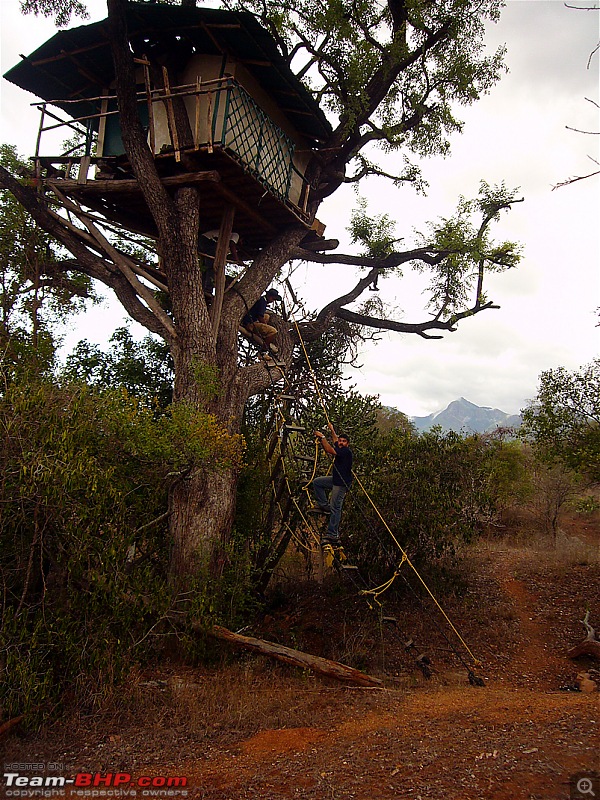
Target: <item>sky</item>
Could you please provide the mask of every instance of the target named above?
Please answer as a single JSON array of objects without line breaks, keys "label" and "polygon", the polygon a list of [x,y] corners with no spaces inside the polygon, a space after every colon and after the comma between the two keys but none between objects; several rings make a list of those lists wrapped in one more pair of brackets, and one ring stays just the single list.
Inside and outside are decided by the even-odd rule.
[{"label": "sky", "polygon": [[[486,293],[501,309],[484,312],[461,323],[457,331],[439,340],[426,340],[413,335],[386,334],[362,348],[359,368],[349,371],[349,384],[410,415],[422,416],[441,410],[461,396],[474,403],[516,414],[534,398],[542,371],[561,366],[573,371],[600,355],[600,330],[597,310],[600,305],[600,180],[598,176],[553,190],[556,183],[597,170],[600,136],[569,131],[567,127],[599,132],[599,53],[587,63],[600,38],[600,11],[574,10],[555,0],[508,0],[499,23],[489,27],[486,43],[491,50],[505,43],[509,72],[476,106],[458,110],[465,123],[463,134],[453,136],[451,156],[426,160],[420,165],[429,184],[426,198],[370,178],[361,189],[372,213],[385,213],[396,221],[396,235],[409,244],[428,221],[452,215],[459,196],[476,197],[480,181],[517,188],[524,202],[515,205],[494,230],[494,238],[520,242],[524,252],[519,267],[489,279]],[[2,74],[54,33],[53,21],[18,14],[18,0],[0,0],[1,58]],[[39,119],[31,95],[2,80],[0,90],[0,141],[16,144],[21,155],[33,154]],[[352,287],[357,277],[346,267],[309,266],[299,267],[293,278],[309,308],[318,308]],[[382,297],[396,308],[397,318],[409,323],[427,320],[423,280],[408,272],[380,282]],[[124,310],[114,301],[77,318],[66,337],[67,349],[83,337],[103,344],[114,329],[128,320]],[[317,217],[326,224],[326,237],[340,239],[342,252],[351,252],[347,228],[357,195],[347,187],[322,204]],[[94,0],[88,4],[93,22],[106,16],[104,3]],[[392,172],[392,156],[382,163]]]}]

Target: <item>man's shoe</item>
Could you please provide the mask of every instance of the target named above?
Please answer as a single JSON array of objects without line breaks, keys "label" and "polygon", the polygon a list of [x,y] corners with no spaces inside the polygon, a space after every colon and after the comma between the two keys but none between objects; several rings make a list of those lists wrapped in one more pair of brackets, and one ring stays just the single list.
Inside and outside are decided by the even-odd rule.
[{"label": "man's shoe", "polygon": [[316,507],[309,508],[307,513],[322,515],[327,515],[331,514],[331,509],[328,507],[323,507],[320,506]]},{"label": "man's shoe", "polygon": [[330,534],[327,534],[321,538],[321,545],[323,546],[330,545],[334,547],[337,547],[341,546],[341,540],[339,536],[335,536]]}]

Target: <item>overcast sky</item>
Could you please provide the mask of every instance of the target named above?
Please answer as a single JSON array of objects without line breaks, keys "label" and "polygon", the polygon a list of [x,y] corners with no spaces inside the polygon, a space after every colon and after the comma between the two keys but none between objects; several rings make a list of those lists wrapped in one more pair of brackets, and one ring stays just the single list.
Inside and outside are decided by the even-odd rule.
[{"label": "overcast sky", "polygon": [[[519,188],[524,202],[515,206],[496,229],[497,238],[521,241],[525,252],[520,266],[488,282],[488,297],[502,307],[463,321],[458,331],[434,342],[407,335],[384,335],[361,355],[362,369],[350,375],[360,391],[380,395],[382,401],[411,415],[425,415],[442,409],[460,395],[479,405],[497,407],[511,414],[519,411],[535,394],[540,371],[558,366],[573,370],[598,356],[600,330],[596,310],[600,304],[600,181],[597,177],[552,191],[556,182],[595,170],[600,137],[571,132],[565,126],[599,132],[598,108],[588,100],[599,101],[599,55],[587,61],[599,38],[600,12],[571,10],[561,2],[541,0],[509,0],[498,24],[490,28],[487,41],[491,49],[506,43],[509,74],[473,108],[462,110],[465,132],[453,138],[450,158],[429,160],[421,165],[429,185],[427,198],[417,196],[410,188],[398,190],[371,179],[362,190],[373,212],[386,213],[397,221],[396,233],[408,243],[425,221],[452,215],[459,195],[476,196],[480,180]],[[0,0],[3,73],[54,33],[51,21],[18,15],[18,0]],[[33,154],[39,116],[29,108],[34,97],[2,80],[0,141],[16,144],[22,156]],[[297,272],[308,305],[316,308],[351,287],[356,280],[347,267],[326,269],[312,266]],[[381,282],[382,295],[394,303],[403,322],[420,322],[426,318],[420,284],[409,274]],[[124,312],[114,304],[79,318],[67,341],[85,338],[101,342],[127,318]],[[352,190],[339,192],[321,207],[318,217],[327,225],[326,236],[339,238],[348,252],[346,227],[356,198]],[[88,4],[94,21],[105,16],[105,4],[95,0]]]}]

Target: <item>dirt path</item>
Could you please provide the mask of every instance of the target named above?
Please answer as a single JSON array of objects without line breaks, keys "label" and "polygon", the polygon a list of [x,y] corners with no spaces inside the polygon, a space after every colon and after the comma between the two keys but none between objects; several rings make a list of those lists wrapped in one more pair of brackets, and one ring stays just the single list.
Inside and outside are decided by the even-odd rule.
[{"label": "dirt path", "polygon": [[426,687],[408,693],[388,691],[372,697],[371,708],[353,715],[333,728],[300,728],[263,731],[233,747],[186,763],[192,783],[201,788],[196,797],[218,800],[240,800],[244,798],[428,798],[466,800],[563,800],[570,797],[569,778],[578,772],[600,768],[598,726],[600,719],[599,697],[558,691],[558,677],[574,666],[549,643],[547,627],[538,612],[540,597],[514,574],[526,566],[521,550],[498,553],[495,576],[512,604],[519,631],[518,644],[498,680],[492,680],[484,690],[467,685]]},{"label": "dirt path", "polygon": [[516,800],[522,798],[551,800],[569,797],[568,776],[590,767],[599,744],[592,734],[593,720],[598,721],[596,700],[584,695],[571,696],[489,689],[455,688],[412,692],[408,696],[388,692],[371,711],[348,720],[333,729],[306,728],[264,731],[236,746],[176,766],[184,770],[197,790],[193,797],[215,800],[240,800],[244,798],[419,798],[454,798],[464,800]]},{"label": "dirt path", "polygon": [[[565,650],[582,638],[581,611],[590,606],[594,619],[599,617],[600,580],[596,564],[541,565],[532,554],[508,548],[485,553],[468,595],[456,600],[451,616],[460,624],[475,652],[485,654],[486,687],[470,687],[464,672],[450,669],[451,660],[428,683],[413,671],[397,678],[389,672],[384,691],[343,689],[310,676],[295,676],[285,667],[264,667],[273,683],[253,682],[252,672],[189,670],[186,679],[171,682],[186,691],[158,689],[146,698],[144,708],[105,718],[77,719],[77,726],[57,725],[36,739],[10,739],[5,759],[64,763],[71,772],[130,772],[134,782],[140,775],[186,777],[187,787],[142,790],[133,783],[117,794],[71,791],[70,798],[163,797],[196,800],[330,800],[426,800],[569,800],[572,775],[600,768],[600,695],[562,691],[582,667],[566,659]],[[412,630],[420,619],[416,616],[410,620]]]},{"label": "dirt path", "polygon": [[514,574],[524,567],[526,559],[531,558],[528,553],[515,549],[501,552],[497,565],[497,575],[503,591],[512,602],[519,627],[521,644],[506,665],[506,680],[515,685],[531,685],[537,688],[550,690],[556,687],[556,676],[570,666],[565,655],[558,655],[555,648],[549,647],[548,632],[537,610],[539,598],[527,585],[524,580],[517,579]]}]

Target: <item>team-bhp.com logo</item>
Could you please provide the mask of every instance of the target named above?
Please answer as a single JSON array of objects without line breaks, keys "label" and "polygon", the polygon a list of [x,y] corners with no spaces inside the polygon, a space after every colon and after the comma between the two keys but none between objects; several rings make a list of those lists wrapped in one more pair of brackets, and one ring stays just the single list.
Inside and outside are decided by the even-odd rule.
[{"label": "team-bhp.com logo", "polygon": [[59,775],[23,775],[18,772],[4,772],[5,795],[8,798],[58,798],[67,796],[71,798],[114,798],[137,797],[157,798],[166,797],[187,798],[187,778],[182,776],[142,776],[135,778],[130,774],[122,772],[112,773],[89,773],[79,772],[73,778]]}]

